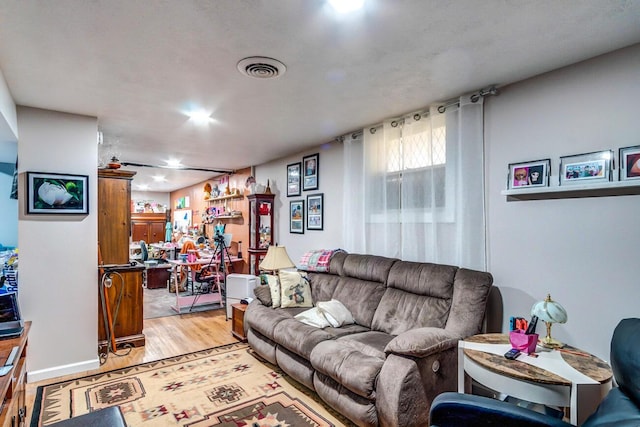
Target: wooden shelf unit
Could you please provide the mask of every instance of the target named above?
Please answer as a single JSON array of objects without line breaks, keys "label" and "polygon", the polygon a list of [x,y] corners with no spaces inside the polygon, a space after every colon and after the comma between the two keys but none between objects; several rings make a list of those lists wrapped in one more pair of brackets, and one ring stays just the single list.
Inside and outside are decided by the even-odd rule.
[{"label": "wooden shelf unit", "polygon": [[506,190],[501,191],[501,195],[506,196],[508,201],[546,200],[551,199],[579,198],[594,197],[622,196],[627,195],[640,195],[640,180],[633,181],[617,181],[588,185],[570,185],[546,187],[527,188]]},{"label": "wooden shelf unit", "polygon": [[18,357],[14,360],[13,366],[9,372],[0,378],[0,397],[3,403],[0,414],[0,426],[5,427],[17,427],[24,426],[27,410],[25,398],[26,370],[26,361],[28,334],[32,323],[28,320],[25,324],[23,333],[19,337],[0,340],[0,361],[6,361],[14,346],[19,346]]}]

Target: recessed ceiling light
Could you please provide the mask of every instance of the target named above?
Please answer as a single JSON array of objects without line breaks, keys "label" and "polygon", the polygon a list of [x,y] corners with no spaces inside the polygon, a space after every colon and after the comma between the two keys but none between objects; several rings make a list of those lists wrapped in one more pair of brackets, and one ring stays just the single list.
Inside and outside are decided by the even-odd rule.
[{"label": "recessed ceiling light", "polygon": [[166,177],[161,175],[156,175],[152,177],[155,182],[164,182],[166,181]]},{"label": "recessed ceiling light", "polygon": [[170,159],[166,161],[168,169],[169,168],[181,168],[182,166],[180,160],[174,159]]},{"label": "recessed ceiling light", "polygon": [[190,120],[197,124],[205,124],[209,123],[214,120],[211,117],[211,113],[201,109],[199,110],[194,110],[187,112],[187,114]]},{"label": "recessed ceiling light", "polygon": [[149,185],[147,184],[137,184],[137,188],[138,190],[142,190],[144,191],[149,189]]},{"label": "recessed ceiling light", "polygon": [[341,13],[347,13],[362,8],[365,0],[328,0],[329,4],[337,11]]}]

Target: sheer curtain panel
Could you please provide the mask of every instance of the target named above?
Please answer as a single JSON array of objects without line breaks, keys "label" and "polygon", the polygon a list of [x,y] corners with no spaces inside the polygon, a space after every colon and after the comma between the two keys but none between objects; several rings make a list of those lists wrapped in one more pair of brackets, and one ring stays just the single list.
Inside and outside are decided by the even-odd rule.
[{"label": "sheer curtain panel", "polygon": [[459,99],[459,106],[449,107],[441,114],[434,107],[427,113],[413,115],[402,120],[389,120],[373,130],[364,129],[361,141],[353,138],[344,141],[345,176],[344,245],[349,252],[375,254],[412,261],[430,262],[455,265],[481,270],[486,268],[485,253],[483,151],[483,98],[472,104],[468,96]]}]

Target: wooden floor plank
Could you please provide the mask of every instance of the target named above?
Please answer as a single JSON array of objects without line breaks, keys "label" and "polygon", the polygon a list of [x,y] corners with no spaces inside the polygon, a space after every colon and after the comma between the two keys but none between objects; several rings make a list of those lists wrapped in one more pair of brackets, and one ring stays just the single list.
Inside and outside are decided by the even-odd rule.
[{"label": "wooden floor plank", "polygon": [[231,320],[226,320],[225,310],[214,310],[202,312],[150,319],[145,320],[143,332],[146,338],[146,346],[135,348],[125,355],[126,350],[119,350],[116,355],[110,354],[106,362],[99,369],[27,384],[26,389],[27,421],[25,425],[30,425],[31,418],[38,386],[82,377],[138,364],[175,356],[231,343],[238,342],[231,334]]}]

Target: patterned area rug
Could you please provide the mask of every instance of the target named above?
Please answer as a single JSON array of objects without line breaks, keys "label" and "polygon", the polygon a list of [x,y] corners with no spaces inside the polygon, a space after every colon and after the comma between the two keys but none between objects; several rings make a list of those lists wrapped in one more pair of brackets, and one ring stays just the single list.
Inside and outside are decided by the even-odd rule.
[{"label": "patterned area rug", "polygon": [[[150,289],[144,288],[143,303],[143,315],[144,319],[149,319],[170,316],[178,315],[177,311],[171,308],[171,306],[176,304],[176,297],[175,293],[171,293],[166,289]],[[194,308],[189,311],[188,307],[184,308],[183,313],[205,311],[224,308],[219,304],[209,304],[205,305],[192,307]],[[189,292],[182,292],[181,296],[189,295]]]},{"label": "patterned area rug", "polygon": [[38,387],[31,427],[43,426],[109,406],[120,405],[129,427],[184,426],[208,427],[213,426],[238,427],[352,426],[350,422],[323,404],[317,395],[291,379],[276,367],[258,358],[247,345],[238,343],[219,347],[181,356],[45,386]]}]

